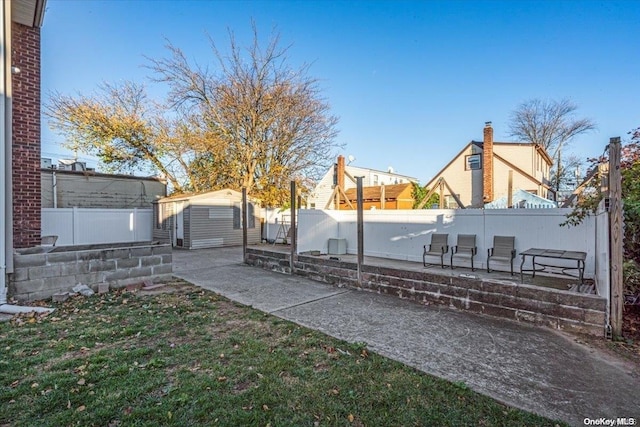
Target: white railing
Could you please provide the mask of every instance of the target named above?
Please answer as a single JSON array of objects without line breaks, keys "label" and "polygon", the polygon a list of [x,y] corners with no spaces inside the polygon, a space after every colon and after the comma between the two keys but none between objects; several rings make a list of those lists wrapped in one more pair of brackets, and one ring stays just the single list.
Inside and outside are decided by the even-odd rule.
[{"label": "white railing", "polygon": [[135,208],[127,209],[57,208],[42,208],[41,236],[54,235],[58,236],[56,246],[144,241],[152,241],[152,228],[153,216],[152,209],[141,209]]}]

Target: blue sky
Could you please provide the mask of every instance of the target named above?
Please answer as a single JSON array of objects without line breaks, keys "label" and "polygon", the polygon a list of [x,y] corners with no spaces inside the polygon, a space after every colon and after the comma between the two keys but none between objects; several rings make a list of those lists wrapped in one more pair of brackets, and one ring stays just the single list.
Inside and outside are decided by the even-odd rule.
[{"label": "blue sky", "polygon": [[[311,63],[309,75],[318,78],[334,115],[340,117],[338,142],[345,144],[344,155],[354,155],[354,165],[384,170],[391,165],[396,172],[419,178],[424,184],[471,140],[481,140],[484,121],[492,121],[496,141],[508,141],[508,117],[519,104],[532,98],[553,99],[569,98],[579,105],[578,115],[596,121],[599,130],[574,140],[570,151],[584,158],[599,155],[612,136],[627,138],[627,132],[640,125],[640,37],[638,33],[640,1],[268,1],[136,1],[48,0],[42,33],[42,78],[43,102],[47,103],[50,90],[66,94],[91,93],[100,82],[143,81],[148,74],[145,57],[166,57],[165,38],[183,50],[189,58],[201,64],[214,64],[206,34],[210,35],[223,52],[228,45],[227,28],[232,30],[241,46],[251,43],[251,20],[256,22],[261,39],[267,41],[273,28],[280,33],[282,46],[290,45],[289,64],[293,69]],[[60,147],[61,137],[51,132],[43,120],[43,156],[56,158],[70,154]],[[155,95],[163,96],[159,88],[154,88]]]}]

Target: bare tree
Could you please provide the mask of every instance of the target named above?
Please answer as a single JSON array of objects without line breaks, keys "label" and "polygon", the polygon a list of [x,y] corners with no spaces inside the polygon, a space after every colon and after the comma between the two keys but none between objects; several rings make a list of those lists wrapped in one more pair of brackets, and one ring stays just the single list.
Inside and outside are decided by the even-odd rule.
[{"label": "bare tree", "polygon": [[294,70],[287,65],[287,49],[279,49],[279,38],[273,35],[264,49],[260,46],[256,29],[253,25],[253,43],[246,49],[240,49],[230,31],[230,53],[224,56],[210,39],[215,64],[210,68],[190,63],[182,50],[168,43],[169,57],[162,59],[148,58],[153,81],[166,83],[169,89],[166,101],[162,105],[149,101],[143,86],[133,83],[125,83],[119,86],[103,85],[96,95],[75,97],[53,94],[46,109],[52,128],[67,136],[67,147],[98,156],[105,165],[113,170],[133,170],[146,168],[160,172],[177,192],[213,190],[228,187],[239,190],[244,187],[267,206],[283,204],[289,199],[289,182],[294,179],[303,187],[320,177],[333,162],[337,133],[337,118],[331,115],[329,104],[321,95],[318,80],[307,76],[308,65]]},{"label": "bare tree", "polygon": [[578,106],[570,100],[565,98],[559,101],[532,99],[521,104],[511,115],[509,128],[511,137],[515,137],[520,140],[527,141],[540,145],[546,150],[554,161],[554,175],[558,178],[554,181],[556,192],[561,188],[563,172],[562,154],[572,140],[577,136],[596,129],[596,124],[588,118],[574,118]]},{"label": "bare tree", "polygon": [[334,156],[332,152],[339,145],[335,142],[337,118],[331,115],[329,105],[321,96],[318,81],[307,75],[308,66],[295,70],[287,65],[287,48],[280,48],[278,36],[273,36],[265,49],[260,46],[257,31],[254,24],[252,45],[245,49],[240,48],[230,31],[230,54],[224,56],[211,39],[210,44],[217,63],[216,72],[196,64],[190,64],[182,50],[168,43],[169,58],[151,59],[149,68],[154,71],[154,81],[167,83],[170,88],[168,103],[173,107],[200,116],[210,137],[204,150],[200,151],[196,162],[200,175],[212,188],[229,187],[235,188],[246,187],[250,193],[261,198],[264,204],[271,205],[287,202],[288,182],[293,179],[303,184],[309,178],[316,178],[328,168]]}]

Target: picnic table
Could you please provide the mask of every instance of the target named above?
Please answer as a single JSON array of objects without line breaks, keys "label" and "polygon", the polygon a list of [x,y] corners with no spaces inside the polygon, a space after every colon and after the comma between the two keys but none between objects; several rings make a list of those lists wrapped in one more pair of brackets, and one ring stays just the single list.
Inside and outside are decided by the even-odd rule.
[{"label": "picnic table", "polygon": [[[576,277],[580,280],[579,284],[583,283],[584,270],[585,266],[586,252],[535,248],[531,248],[521,252],[522,260],[520,268],[521,276],[521,282],[523,282],[523,272],[533,272],[532,277],[535,277],[535,272],[548,271],[551,269],[560,270],[562,274],[572,277]],[[542,258],[564,260],[576,261],[576,267],[571,267],[542,263],[535,259]],[[527,256],[532,257],[532,269],[523,269],[524,264]],[[577,276],[568,272],[577,271]]]}]

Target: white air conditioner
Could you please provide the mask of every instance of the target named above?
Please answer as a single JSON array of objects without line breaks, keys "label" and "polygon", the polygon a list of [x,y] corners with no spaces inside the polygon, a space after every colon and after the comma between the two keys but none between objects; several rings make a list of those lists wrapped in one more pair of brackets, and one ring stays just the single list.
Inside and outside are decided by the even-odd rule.
[{"label": "white air conditioner", "polygon": [[346,239],[342,238],[338,239],[339,238],[329,238],[328,241],[328,254],[333,255],[343,255],[347,253],[347,243]]}]

